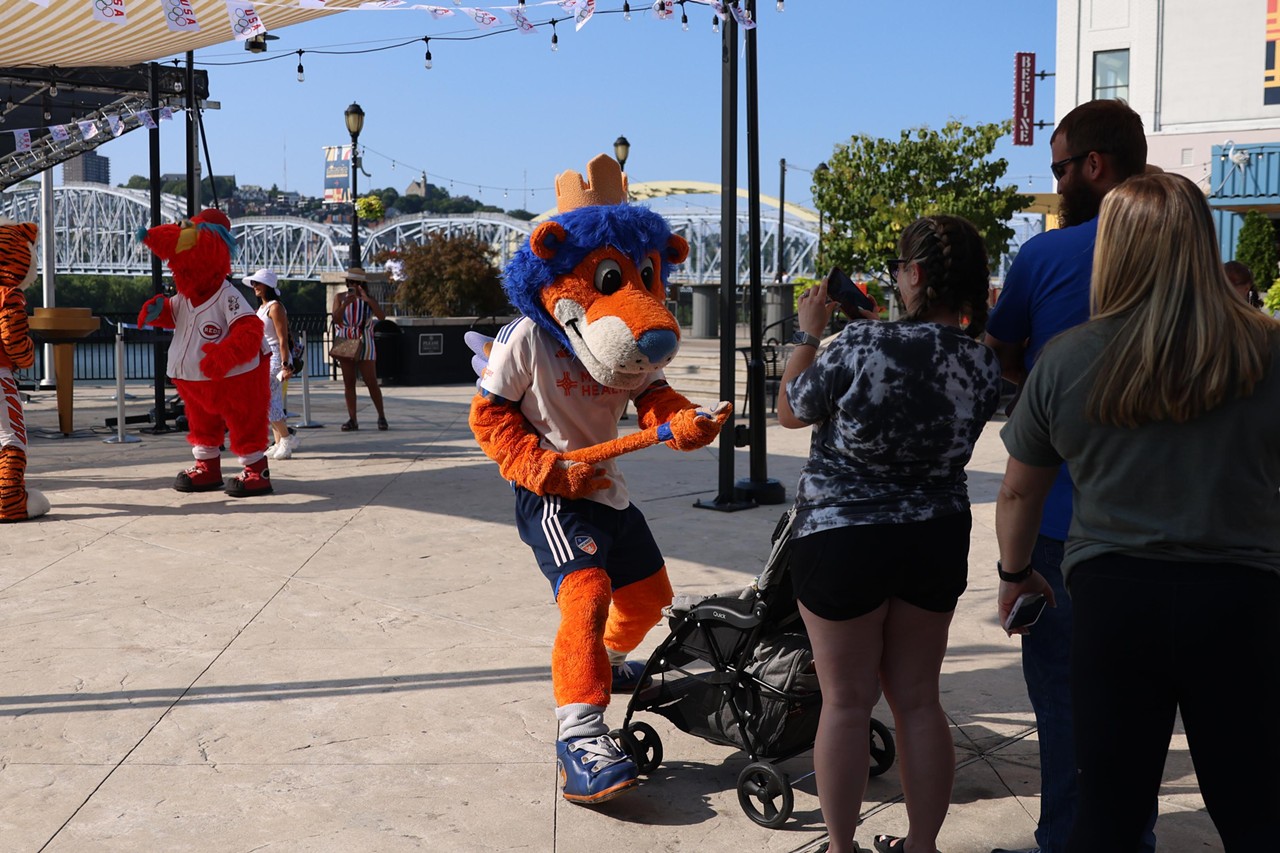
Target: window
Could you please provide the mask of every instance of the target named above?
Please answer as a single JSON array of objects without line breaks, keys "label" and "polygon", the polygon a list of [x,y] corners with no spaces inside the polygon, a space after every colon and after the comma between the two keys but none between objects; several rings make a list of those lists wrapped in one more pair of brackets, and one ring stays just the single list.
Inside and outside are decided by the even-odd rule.
[{"label": "window", "polygon": [[1094,99],[1129,99],[1129,49],[1116,50],[1096,52],[1094,56],[1093,95]]}]

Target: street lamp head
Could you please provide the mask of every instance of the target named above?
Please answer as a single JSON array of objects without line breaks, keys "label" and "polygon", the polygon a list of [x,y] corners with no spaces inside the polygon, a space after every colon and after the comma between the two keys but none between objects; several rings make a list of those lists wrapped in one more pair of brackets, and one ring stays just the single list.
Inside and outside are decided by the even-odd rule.
[{"label": "street lamp head", "polygon": [[353,139],[359,136],[363,128],[365,113],[358,103],[353,102],[344,112],[344,116],[347,128]]},{"label": "street lamp head", "polygon": [[619,163],[621,169],[625,170],[626,162],[628,158],[630,145],[625,136],[619,136],[615,141],[614,145],[615,157]]}]

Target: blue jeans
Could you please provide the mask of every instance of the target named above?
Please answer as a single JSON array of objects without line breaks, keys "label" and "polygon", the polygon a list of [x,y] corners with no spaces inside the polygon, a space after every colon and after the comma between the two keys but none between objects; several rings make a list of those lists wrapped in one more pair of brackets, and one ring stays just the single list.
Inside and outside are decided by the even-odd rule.
[{"label": "blue jeans", "polygon": [[[1022,640],[1023,671],[1038,730],[1041,780],[1041,809],[1035,839],[1043,853],[1064,853],[1077,813],[1077,767],[1073,727],[1070,682],[1070,652],[1072,637],[1072,605],[1066,590],[1061,569],[1065,542],[1040,535],[1033,550],[1031,563],[1053,588],[1056,608],[1046,608],[1032,630]],[[1140,847],[1140,853],[1153,853],[1155,847],[1154,824],[1157,812],[1153,803],[1153,811]]]}]

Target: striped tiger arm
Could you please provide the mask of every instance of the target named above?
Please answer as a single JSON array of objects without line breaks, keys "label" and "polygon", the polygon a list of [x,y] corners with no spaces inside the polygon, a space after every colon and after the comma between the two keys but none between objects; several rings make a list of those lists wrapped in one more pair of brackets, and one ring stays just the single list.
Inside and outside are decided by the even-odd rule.
[{"label": "striped tiger arm", "polygon": [[24,297],[21,290],[14,288],[2,288],[0,292],[0,343],[4,353],[17,369],[30,368],[34,362],[35,345],[30,336]]}]

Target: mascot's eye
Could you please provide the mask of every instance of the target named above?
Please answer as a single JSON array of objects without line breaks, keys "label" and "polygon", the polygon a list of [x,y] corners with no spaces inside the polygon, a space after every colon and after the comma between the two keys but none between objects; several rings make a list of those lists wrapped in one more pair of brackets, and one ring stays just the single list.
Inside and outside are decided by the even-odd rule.
[{"label": "mascot's eye", "polygon": [[655,279],[655,270],[652,258],[645,258],[640,266],[639,271],[643,286],[647,289],[651,289]]},{"label": "mascot's eye", "polygon": [[595,286],[598,291],[606,296],[612,294],[623,286],[624,280],[620,265],[615,261],[607,259],[601,261],[595,270]]}]

